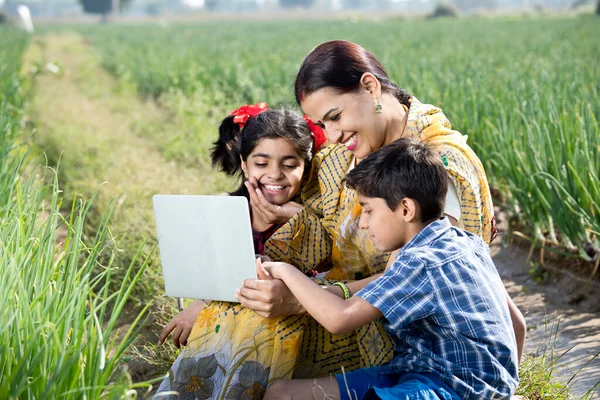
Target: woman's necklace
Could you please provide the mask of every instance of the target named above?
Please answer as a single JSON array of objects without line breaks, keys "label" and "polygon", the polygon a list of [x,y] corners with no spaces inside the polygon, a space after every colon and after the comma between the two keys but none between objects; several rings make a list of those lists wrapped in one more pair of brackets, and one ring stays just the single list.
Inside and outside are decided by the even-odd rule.
[{"label": "woman's necklace", "polygon": [[405,137],[406,135],[405,130],[406,132],[408,121],[409,110],[407,106],[403,104],[401,104],[401,105],[405,112],[403,128],[400,134],[400,138]]},{"label": "woman's necklace", "polygon": [[[405,104],[401,104],[401,105],[405,112],[405,116],[403,118],[404,122],[403,125],[399,138],[405,137],[406,136],[405,132],[407,128],[408,120],[409,109]],[[348,172],[352,169],[356,167],[356,166],[360,161],[354,156],[350,164],[350,168]]]}]

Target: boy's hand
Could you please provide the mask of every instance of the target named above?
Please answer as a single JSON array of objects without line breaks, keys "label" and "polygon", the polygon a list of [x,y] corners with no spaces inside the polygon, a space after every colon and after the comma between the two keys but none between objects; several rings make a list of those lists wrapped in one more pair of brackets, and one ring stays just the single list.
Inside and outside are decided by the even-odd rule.
[{"label": "boy's hand", "polygon": [[282,205],[275,205],[269,202],[258,188],[258,181],[252,176],[245,184],[248,190],[250,198],[250,202],[253,211],[259,213],[264,221],[270,224],[281,224],[286,222],[297,213],[302,210],[303,206],[297,203],[290,201]]},{"label": "boy's hand", "polygon": [[263,262],[261,268],[271,277],[275,279],[282,279],[282,274],[285,269],[288,268],[296,269],[297,268],[287,263],[281,262]]},{"label": "boy's hand", "polygon": [[256,271],[258,279],[262,280],[273,279],[267,271],[263,266],[261,258],[257,258],[255,263],[256,267]]}]

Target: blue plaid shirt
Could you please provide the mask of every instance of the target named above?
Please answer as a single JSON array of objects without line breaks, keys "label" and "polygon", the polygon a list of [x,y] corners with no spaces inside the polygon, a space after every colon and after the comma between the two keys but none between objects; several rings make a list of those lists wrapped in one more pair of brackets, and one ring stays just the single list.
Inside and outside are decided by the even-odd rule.
[{"label": "blue plaid shirt", "polygon": [[503,284],[490,257],[488,246],[477,236],[452,226],[446,217],[428,225],[400,250],[395,261],[380,278],[372,282],[356,294],[380,310],[386,319],[385,327],[395,344],[395,354],[393,360],[383,369],[387,373],[418,372],[434,374],[451,387],[462,399],[489,399],[508,398],[514,391],[518,382],[516,338],[513,330]]}]

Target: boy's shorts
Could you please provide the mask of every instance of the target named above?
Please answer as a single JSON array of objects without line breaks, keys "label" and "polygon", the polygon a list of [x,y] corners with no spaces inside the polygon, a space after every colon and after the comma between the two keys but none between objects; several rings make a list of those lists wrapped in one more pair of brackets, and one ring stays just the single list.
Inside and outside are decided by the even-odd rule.
[{"label": "boy's shorts", "polygon": [[438,378],[431,374],[423,373],[382,374],[383,367],[371,367],[345,373],[345,381],[342,374],[335,374],[341,393],[341,400],[373,399],[418,400],[460,400],[459,396],[449,387]]}]

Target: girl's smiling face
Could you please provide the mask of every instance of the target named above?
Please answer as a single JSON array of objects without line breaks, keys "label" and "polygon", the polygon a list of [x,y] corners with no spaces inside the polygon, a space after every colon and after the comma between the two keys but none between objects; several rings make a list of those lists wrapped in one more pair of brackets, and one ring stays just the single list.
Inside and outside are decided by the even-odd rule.
[{"label": "girl's smiling face", "polygon": [[298,192],[301,184],[305,168],[305,161],[297,151],[293,143],[288,139],[281,138],[273,139],[265,138],[260,140],[252,152],[248,156],[246,161],[242,160],[242,169],[246,179],[253,177],[258,181],[259,188],[264,196],[271,204],[282,205],[291,200]]}]

